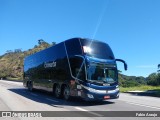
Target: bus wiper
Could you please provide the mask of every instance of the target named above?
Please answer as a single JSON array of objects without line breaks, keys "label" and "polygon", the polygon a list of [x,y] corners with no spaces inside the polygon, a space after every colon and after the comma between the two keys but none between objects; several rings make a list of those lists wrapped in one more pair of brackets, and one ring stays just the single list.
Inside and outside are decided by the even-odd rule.
[{"label": "bus wiper", "polygon": [[95,80],[88,80],[89,82],[94,83],[103,83],[103,81]]}]

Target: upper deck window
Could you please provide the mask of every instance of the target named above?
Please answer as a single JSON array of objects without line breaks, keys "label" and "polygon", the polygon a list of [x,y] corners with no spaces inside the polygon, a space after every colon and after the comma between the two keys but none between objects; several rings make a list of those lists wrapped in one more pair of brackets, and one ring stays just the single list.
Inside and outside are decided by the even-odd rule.
[{"label": "upper deck window", "polygon": [[82,53],[82,51],[80,43],[78,38],[74,38],[74,39],[67,40],[65,43],[68,55],[68,56],[81,55]]},{"label": "upper deck window", "polygon": [[81,39],[81,43],[83,47],[83,50],[84,54],[85,54],[92,57],[103,59],[114,59],[114,56],[112,51],[108,44],[98,41],[83,39]]}]

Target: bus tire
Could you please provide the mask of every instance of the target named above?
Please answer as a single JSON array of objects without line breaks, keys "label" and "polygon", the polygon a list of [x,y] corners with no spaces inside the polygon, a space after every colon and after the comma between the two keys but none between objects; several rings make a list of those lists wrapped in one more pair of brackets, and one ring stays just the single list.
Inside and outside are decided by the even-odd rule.
[{"label": "bus tire", "polygon": [[29,91],[33,91],[33,85],[31,81],[29,82],[28,83],[28,89]]},{"label": "bus tire", "polygon": [[69,99],[70,101],[70,90],[68,86],[65,86],[63,92],[63,98],[68,101]]},{"label": "bus tire", "polygon": [[59,84],[57,84],[54,91],[54,94],[56,98],[60,98],[61,96],[61,89]]}]

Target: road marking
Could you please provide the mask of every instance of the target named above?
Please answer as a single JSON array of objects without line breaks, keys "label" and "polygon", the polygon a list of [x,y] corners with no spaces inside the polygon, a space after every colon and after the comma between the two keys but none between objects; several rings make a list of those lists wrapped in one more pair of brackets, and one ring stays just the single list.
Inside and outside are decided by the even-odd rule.
[{"label": "road marking", "polygon": [[103,117],[103,115],[93,112],[87,110],[79,107],[73,107],[76,109],[82,111],[84,111],[97,116],[99,117]]},{"label": "road marking", "polygon": [[159,107],[156,107],[147,105],[136,103],[133,102],[129,102],[125,101],[126,103],[135,105],[147,107],[155,109],[160,109]]},{"label": "road marking", "polygon": [[79,107],[75,107],[75,109],[82,111],[89,111],[87,110]]},{"label": "road marking", "polygon": [[31,95],[35,96],[39,96],[37,94],[31,93]]},{"label": "road marking", "polygon": [[54,102],[60,102],[49,98],[45,98],[48,100]]}]

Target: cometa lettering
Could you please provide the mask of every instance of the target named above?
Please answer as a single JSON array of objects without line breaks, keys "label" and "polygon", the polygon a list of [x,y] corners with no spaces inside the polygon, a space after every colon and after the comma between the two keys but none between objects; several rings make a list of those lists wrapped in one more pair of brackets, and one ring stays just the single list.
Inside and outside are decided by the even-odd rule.
[{"label": "cometa lettering", "polygon": [[56,62],[53,61],[52,63],[44,63],[44,68],[49,68],[56,67]]}]

